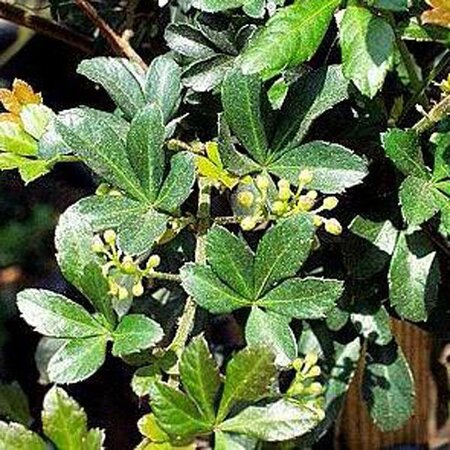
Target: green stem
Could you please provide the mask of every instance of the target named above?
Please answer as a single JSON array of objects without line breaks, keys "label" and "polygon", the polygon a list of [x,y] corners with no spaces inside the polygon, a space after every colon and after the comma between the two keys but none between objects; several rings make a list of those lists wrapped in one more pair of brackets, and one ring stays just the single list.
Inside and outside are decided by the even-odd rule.
[{"label": "green stem", "polygon": [[173,282],[180,283],[181,281],[180,275],[176,274],[175,274],[153,271],[148,274],[148,278],[166,281],[170,281]]},{"label": "green stem", "polygon": [[450,113],[450,95],[445,97],[430,110],[426,116],[425,116],[418,122],[411,128],[421,134],[433,126]]},{"label": "green stem", "polygon": [[[195,262],[203,265],[206,261],[206,247],[205,236],[210,224],[211,187],[207,180],[200,178],[198,182],[199,191],[198,208],[198,230],[195,254]],[[186,301],[183,313],[179,320],[176,334],[172,342],[168,348],[180,355],[183,351],[190,334],[193,328],[196,310],[196,302],[189,296]]]}]

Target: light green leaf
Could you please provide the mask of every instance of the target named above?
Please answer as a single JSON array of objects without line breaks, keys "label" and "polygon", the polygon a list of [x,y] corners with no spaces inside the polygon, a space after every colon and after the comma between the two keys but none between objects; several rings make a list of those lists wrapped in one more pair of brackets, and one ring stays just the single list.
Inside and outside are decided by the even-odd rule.
[{"label": "light green leaf", "polygon": [[147,197],[140,184],[127,157],[125,141],[129,126],[127,122],[115,115],[84,107],[85,108],[76,108],[64,111],[57,116],[56,123],[56,128],[66,144],[96,173],[114,186],[124,190],[134,198],[143,202],[147,201]]},{"label": "light green leaf", "polygon": [[200,434],[211,431],[212,425],[205,421],[194,402],[186,395],[164,383],[156,381],[151,387],[150,404],[160,426],[167,434],[173,438],[180,439],[188,439]]},{"label": "light green leaf", "polygon": [[266,134],[265,134],[261,108],[262,94],[262,84],[257,76],[245,76],[237,68],[227,74],[222,84],[222,100],[225,119],[233,132],[237,136],[244,147],[253,157],[257,162],[264,162],[268,149],[268,144]]},{"label": "light green leaf", "polygon": [[96,428],[89,430],[87,434],[83,443],[83,450],[104,450],[105,435],[104,431]]},{"label": "light green leaf", "polygon": [[255,35],[242,55],[240,63],[244,73],[249,74],[259,73],[265,78],[269,78],[286,69],[291,68],[310,59],[315,53],[321,42],[329,25],[334,11],[339,4],[339,0],[303,0],[278,10],[261,31]]},{"label": "light green leaf", "polygon": [[214,450],[254,450],[257,448],[258,442],[257,440],[244,435],[240,435],[232,433],[224,433],[220,431],[216,431],[215,434]]},{"label": "light green leaf", "polygon": [[26,289],[18,294],[17,299],[17,305],[24,320],[38,332],[44,335],[63,338],[83,338],[104,335],[106,330],[81,306],[61,295],[50,291],[37,289]]},{"label": "light green leaf", "polygon": [[398,429],[409,419],[413,412],[414,406],[414,381],[408,364],[400,348],[394,344],[377,349],[376,355],[373,351],[367,355],[363,379],[362,393],[370,412],[372,418],[381,431],[386,432]]},{"label": "light green leaf", "polygon": [[124,316],[113,333],[113,341],[112,354],[116,356],[128,355],[153,346],[161,340],[163,336],[163,330],[159,324],[146,316],[139,314],[133,314]]},{"label": "light green leaf", "polygon": [[53,110],[42,104],[27,104],[22,107],[20,114],[20,118],[23,124],[24,130],[36,140],[40,140],[44,133],[50,121],[54,116]]},{"label": "light green leaf", "polygon": [[270,289],[273,285],[286,278],[294,276],[298,271],[309,255],[315,230],[309,216],[298,214],[282,221],[273,226],[264,236],[259,243],[256,254],[254,270],[255,290],[255,298],[259,298]]},{"label": "light green leaf", "polygon": [[214,273],[210,267],[188,263],[182,267],[180,273],[183,287],[193,298],[200,306],[215,314],[221,314],[228,313],[234,310],[250,305],[251,301],[244,298],[221,281]]},{"label": "light green leaf", "polygon": [[37,154],[38,146],[38,142],[24,130],[22,126],[16,122],[0,121],[0,151],[12,153],[17,155],[32,156]]},{"label": "light green leaf", "polygon": [[6,418],[10,421],[19,423],[27,426],[31,424],[32,420],[30,413],[28,400],[25,394],[17,382],[14,382],[10,384],[0,384],[0,417]]},{"label": "light green leaf", "polygon": [[10,423],[0,422],[0,447],[6,450],[47,450],[47,447],[43,440],[35,433],[26,429],[23,425],[16,423]]},{"label": "light green leaf", "polygon": [[208,233],[206,237],[206,248],[207,260],[212,269],[219,278],[245,298],[251,299],[253,294],[253,264],[254,254],[243,239],[233,234],[223,227],[218,226],[214,226]]},{"label": "light green leaf", "polygon": [[302,141],[315,119],[334,106],[348,98],[348,89],[349,83],[343,75],[341,66],[335,65],[331,65],[317,69],[302,76],[297,82],[292,84],[289,88],[289,92],[280,113],[280,121],[276,131],[271,147],[275,153],[283,150],[289,147],[299,145]]},{"label": "light green leaf", "polygon": [[203,11],[212,13],[238,8],[244,5],[249,0],[193,0],[192,4],[194,8],[199,9]]},{"label": "light green leaf", "polygon": [[162,113],[159,107],[154,103],[147,106],[138,112],[132,120],[130,129],[127,138],[127,153],[132,167],[142,186],[149,200],[153,202],[156,198],[162,183],[165,170],[165,153],[163,148],[165,137],[165,128]]},{"label": "light green leaf", "polygon": [[348,6],[343,15],[342,20],[338,20],[340,32],[340,43],[342,52],[343,72],[346,77],[354,82],[358,89],[366,96],[373,98],[382,86],[387,73],[392,68],[395,43],[395,36],[392,27],[384,19],[373,14],[368,9],[358,6]]},{"label": "light green leaf", "polygon": [[142,70],[135,64],[124,58],[102,57],[98,57],[82,61],[77,68],[77,72],[87,77],[92,81],[101,85],[108,93],[116,104],[123,112],[128,120],[132,119],[139,109],[145,105],[145,99],[142,86],[144,75]]},{"label": "light green leaf", "polygon": [[103,365],[105,358],[106,346],[107,340],[105,336],[97,336],[93,337],[67,340],[65,344],[55,354],[51,359],[48,366],[48,374],[51,381],[60,384],[65,384],[76,383],[84,380],[92,375]]},{"label": "light green leaf", "polygon": [[284,316],[270,312],[265,312],[261,309],[257,307],[253,307],[247,320],[245,331],[245,337],[248,345],[252,346],[256,346],[262,343],[270,348],[276,356],[275,363],[279,366],[286,366],[290,364],[293,359],[297,356],[297,346],[295,336],[289,325],[289,319]]},{"label": "light green leaf", "polygon": [[171,168],[162,186],[155,204],[155,207],[164,211],[171,213],[175,212],[184,202],[189,196],[192,190],[193,185],[195,181],[195,164],[192,154],[184,152],[179,152],[171,158]]},{"label": "light green leaf", "polygon": [[420,145],[417,133],[413,130],[408,130],[392,129],[381,135],[383,146],[387,155],[401,172],[405,175],[413,175],[420,178],[429,178],[429,172],[424,164]]},{"label": "light green leaf", "polygon": [[276,159],[267,168],[273,173],[280,177],[288,179],[292,184],[297,185],[299,173],[304,169],[309,169],[313,174],[313,180],[307,187],[311,189],[316,189],[324,193],[340,193],[353,186],[359,184],[368,173],[366,161],[352,152],[352,151],[338,144],[332,144],[321,141],[314,141],[289,150]]},{"label": "light green leaf", "polygon": [[181,98],[181,69],[173,59],[167,56],[159,56],[152,61],[147,74],[145,84],[145,89],[146,97],[149,102],[153,102],[157,104],[163,113],[164,121],[167,122],[175,113]]},{"label": "light green leaf", "polygon": [[439,284],[439,268],[436,254],[431,244],[422,232],[416,232],[409,234],[402,232],[398,239],[389,270],[389,275],[390,301],[400,316],[411,321],[418,322],[428,319],[428,312],[437,300],[437,292]]},{"label": "light green leaf", "polygon": [[0,153],[0,170],[7,170],[18,169],[21,177],[25,184],[26,185],[49,172],[52,166],[48,161],[33,159],[12,153]]},{"label": "light green leaf", "polygon": [[182,354],[179,367],[182,384],[184,389],[195,403],[205,420],[209,423],[213,424],[215,419],[215,399],[221,384],[220,374],[217,365],[209,351],[206,340],[201,336],[193,339]]},{"label": "light green leaf", "polygon": [[236,354],[227,366],[225,376],[225,385],[219,408],[217,415],[217,421],[220,422],[229,414],[233,407],[240,403],[251,402],[256,402],[268,395],[270,392],[271,386],[276,376],[275,356],[268,347],[257,346],[255,347],[248,347]]},{"label": "light green leaf", "polygon": [[329,280],[317,278],[306,278],[304,279],[290,279],[283,282],[271,290],[263,297],[255,302],[259,306],[264,307],[283,315],[300,319],[318,319],[326,317],[326,315],[334,306],[336,302],[342,294],[343,290],[343,282],[336,280]]},{"label": "light green leaf", "polygon": [[219,426],[221,431],[243,434],[265,441],[281,441],[295,438],[303,435],[314,428],[323,419],[316,411],[309,408],[306,405],[283,399],[265,406],[250,406],[237,415],[226,421]]},{"label": "light green leaf", "polygon": [[434,152],[434,156],[433,179],[439,181],[450,177],[450,132],[436,132],[431,135],[430,141],[435,145]]}]

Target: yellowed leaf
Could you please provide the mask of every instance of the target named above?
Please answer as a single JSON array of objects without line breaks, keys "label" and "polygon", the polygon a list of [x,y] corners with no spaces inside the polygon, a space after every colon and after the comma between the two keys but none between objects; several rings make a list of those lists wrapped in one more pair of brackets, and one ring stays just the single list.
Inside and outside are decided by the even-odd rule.
[{"label": "yellowed leaf", "polygon": [[13,88],[12,92],[20,104],[24,105],[31,104],[38,104],[42,103],[42,97],[40,93],[35,93],[30,85],[24,81],[19,79],[15,79],[13,83]]},{"label": "yellowed leaf", "polygon": [[429,24],[441,26],[445,27],[450,28],[450,0],[427,0],[427,4],[432,8],[422,13],[421,20],[423,24]]}]

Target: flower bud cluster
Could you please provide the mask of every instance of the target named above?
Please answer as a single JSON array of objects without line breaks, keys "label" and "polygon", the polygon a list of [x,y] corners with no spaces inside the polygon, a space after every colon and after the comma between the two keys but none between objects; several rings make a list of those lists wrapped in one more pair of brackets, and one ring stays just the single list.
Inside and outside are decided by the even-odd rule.
[{"label": "flower bud cluster", "polygon": [[[155,269],[160,263],[160,257],[157,255],[151,255],[148,259],[144,268],[141,268],[141,263],[131,256],[123,254],[123,252],[117,248],[117,237],[115,231],[110,229],[105,231],[102,235],[95,235],[91,247],[94,252],[102,256],[105,262],[102,267],[103,276],[107,279],[109,286],[109,293],[120,300],[124,300],[132,296],[137,297],[142,296],[144,292],[144,278],[150,278]],[[123,281],[131,281],[131,288],[126,287],[130,284]]]}]

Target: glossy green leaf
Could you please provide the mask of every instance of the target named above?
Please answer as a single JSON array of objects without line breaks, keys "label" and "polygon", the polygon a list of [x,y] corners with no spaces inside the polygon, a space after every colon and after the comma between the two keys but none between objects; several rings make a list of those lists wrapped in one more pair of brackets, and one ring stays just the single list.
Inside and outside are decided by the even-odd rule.
[{"label": "glossy green leaf", "polygon": [[256,161],[260,162],[264,162],[268,149],[268,144],[265,132],[261,109],[262,93],[262,84],[257,76],[245,76],[237,68],[227,74],[222,85],[222,100],[225,118],[232,131],[238,138],[247,151],[253,156]]},{"label": "glossy green leaf", "polygon": [[220,374],[217,365],[209,351],[206,340],[202,337],[195,337],[187,347],[183,353],[180,362],[179,369],[182,383],[184,389],[196,404],[203,417],[209,422],[213,424],[215,417],[215,399],[221,384]]},{"label": "glossy green leaf", "polygon": [[17,305],[24,320],[38,332],[44,335],[63,338],[83,338],[104,335],[106,330],[81,306],[70,300],[62,295],[50,291],[37,289],[26,289],[18,294],[17,299]]},{"label": "glossy green leaf", "polygon": [[251,402],[256,402],[269,394],[271,387],[276,375],[276,369],[274,364],[275,356],[268,347],[255,346],[257,347],[248,347],[236,354],[227,366],[225,376],[225,385],[216,419],[220,422],[228,415],[234,406],[240,403]]},{"label": "glossy green leaf", "polygon": [[382,141],[386,154],[404,175],[413,175],[420,178],[429,178],[429,173],[424,164],[420,145],[417,133],[412,130],[407,130],[394,129],[382,134]]},{"label": "glossy green leaf", "polygon": [[298,214],[282,221],[273,226],[270,230],[265,233],[258,246],[255,259],[254,271],[255,289],[255,298],[259,298],[270,289],[273,285],[286,278],[294,276],[298,271],[309,255],[315,231],[310,218],[306,215]]},{"label": "glossy green leaf", "polygon": [[262,343],[271,349],[276,357],[275,361],[278,366],[286,366],[290,364],[293,359],[297,356],[297,346],[295,336],[289,325],[290,318],[271,312],[266,312],[257,307],[253,307],[247,320],[245,331],[245,337],[248,345],[252,346],[256,346]]},{"label": "glossy green leaf", "polygon": [[261,31],[254,36],[242,55],[240,63],[244,73],[249,74],[260,73],[265,78],[269,78],[288,68],[294,67],[303,62],[307,61],[314,55],[324,36],[335,10],[339,4],[339,0],[303,0],[278,10]]},{"label": "glossy green leaf", "polygon": [[172,157],[170,170],[162,186],[155,204],[155,207],[164,211],[171,213],[176,211],[181,206],[191,193],[193,185],[195,181],[195,165],[193,156],[189,153],[181,152]]},{"label": "glossy green leaf", "polygon": [[373,420],[383,432],[399,429],[409,418],[412,415],[414,407],[414,381],[408,364],[400,348],[394,344],[387,346],[378,348],[376,354],[372,351],[367,355],[362,387],[363,397],[368,407]]},{"label": "glossy green leaf", "polygon": [[215,226],[208,233],[206,237],[206,246],[207,260],[212,269],[219,278],[245,298],[251,299],[253,294],[253,264],[254,254],[243,239],[233,234],[223,227]]},{"label": "glossy green leaf", "polygon": [[343,75],[341,66],[337,65],[330,65],[307,73],[289,87],[289,92],[280,113],[280,121],[277,127],[271,147],[276,153],[290,147],[297,146],[302,142],[312,123],[325,112],[348,98],[348,90],[349,82]]},{"label": "glossy green leaf", "polygon": [[102,57],[98,57],[82,61],[77,68],[77,72],[85,76],[94,82],[99,84],[105,89],[116,104],[123,112],[127,119],[132,119],[139,109],[145,105],[145,99],[142,86],[144,75],[141,69],[135,64],[124,58]]},{"label": "glossy green leaf", "polygon": [[145,85],[145,92],[147,100],[151,103],[156,103],[163,113],[163,117],[166,122],[174,115],[178,107],[181,97],[181,69],[173,59],[167,56],[159,56],[152,61],[147,73]]},{"label": "glossy green leaf", "polygon": [[300,319],[317,319],[324,318],[333,307],[343,291],[343,282],[335,280],[329,280],[317,278],[307,278],[303,279],[290,279],[283,282],[271,290],[263,297],[256,301],[256,305],[267,308],[279,314]]},{"label": "glossy green leaf", "polygon": [[127,153],[133,169],[147,195],[148,199],[152,202],[156,199],[163,180],[165,169],[165,152],[163,147],[165,136],[165,128],[162,113],[159,107],[154,102],[138,112],[132,120],[130,129],[127,138]]},{"label": "glossy green leaf", "polygon": [[367,162],[362,158],[343,146],[320,141],[313,141],[296,148],[292,148],[270,163],[268,169],[273,173],[280,177],[288,179],[292,184],[297,185],[299,173],[304,169],[309,169],[313,174],[313,179],[307,188],[316,189],[324,193],[340,193],[353,186],[359,184],[368,173],[367,166]]},{"label": "glossy green leaf", "polygon": [[65,143],[96,173],[114,186],[124,190],[134,198],[145,202],[147,198],[132,168],[127,156],[125,140],[129,124],[115,115],[84,107],[67,110],[59,114],[56,121],[56,129],[62,137]]},{"label": "glossy green leaf", "polygon": [[0,422],[0,445],[3,449],[14,450],[47,450],[47,447],[43,440],[35,433],[26,429],[23,425],[16,423],[10,423]]},{"label": "glossy green leaf", "polygon": [[182,267],[180,272],[183,288],[194,298],[195,302],[212,313],[217,314],[223,314],[250,305],[251,301],[243,297],[220,280],[210,267],[188,263]]},{"label": "glossy green leaf", "polygon": [[31,424],[32,420],[30,413],[29,405],[27,397],[17,382],[14,382],[10,384],[0,384],[0,417],[8,419],[10,421],[19,423],[27,426]]},{"label": "glossy green leaf", "polygon": [[112,354],[116,356],[128,355],[153,346],[161,340],[163,336],[163,330],[159,324],[146,316],[139,314],[133,314],[124,316],[113,333],[113,341]]},{"label": "glossy green leaf", "polygon": [[323,419],[317,412],[300,403],[283,399],[265,406],[250,406],[237,415],[227,420],[220,425],[220,430],[228,432],[243,434],[251,436],[264,441],[281,441],[295,438],[303,435],[314,428]]},{"label": "glossy green leaf", "polygon": [[373,98],[382,86],[388,71],[392,68],[395,43],[395,34],[389,23],[382,18],[371,13],[368,9],[357,6],[348,6],[339,22],[341,51],[342,49],[343,72],[346,77],[351,80],[364,95]]},{"label": "glossy green leaf", "polygon": [[48,366],[48,374],[51,381],[60,384],[65,384],[76,383],[84,380],[92,375],[103,365],[105,358],[106,346],[107,340],[105,336],[97,336],[93,337],[67,340],[65,344],[59,349],[51,359]]},{"label": "glossy green leaf", "polygon": [[428,312],[437,300],[437,294],[439,279],[439,268],[435,252],[431,244],[422,232],[416,232],[409,234],[402,232],[399,237],[393,254],[389,271],[390,302],[401,317],[416,322],[427,320]]}]

